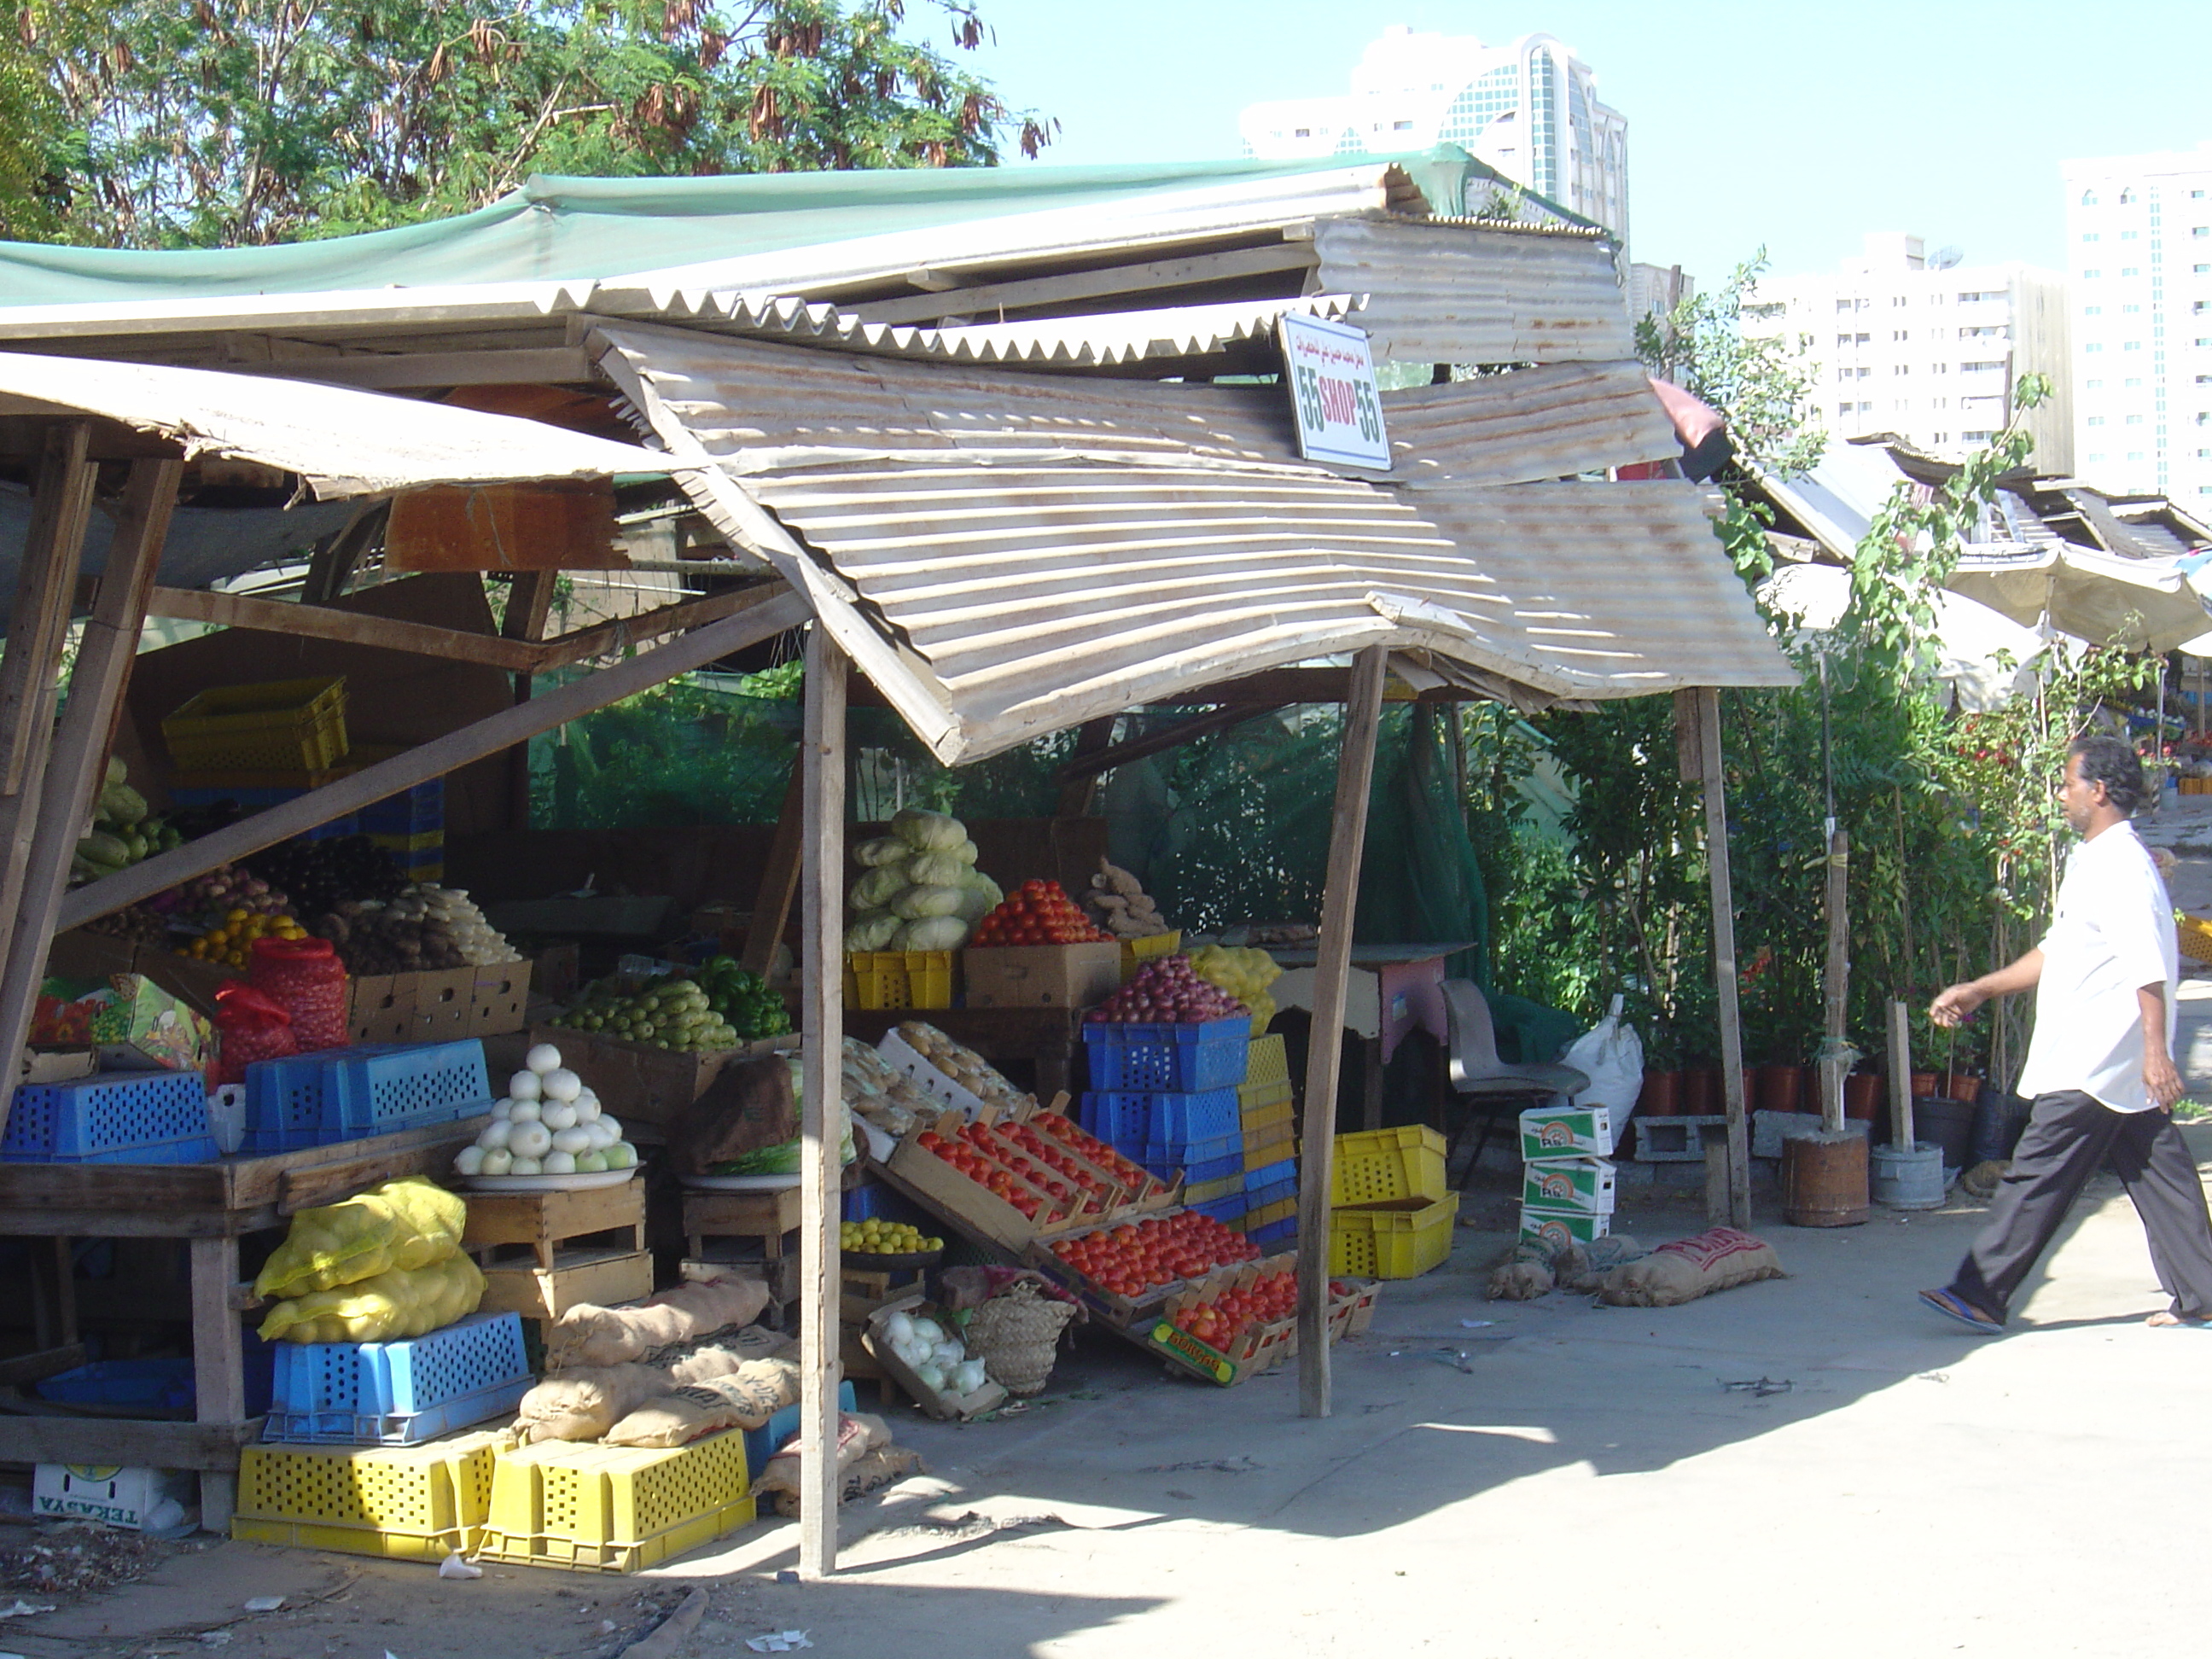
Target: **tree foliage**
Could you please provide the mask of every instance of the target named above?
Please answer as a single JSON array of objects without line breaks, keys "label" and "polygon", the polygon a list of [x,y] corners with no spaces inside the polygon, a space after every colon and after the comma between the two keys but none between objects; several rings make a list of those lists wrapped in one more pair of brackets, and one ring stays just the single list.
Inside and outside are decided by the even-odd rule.
[{"label": "tree foliage", "polygon": [[992,164],[1008,142],[1032,155],[1049,139],[1049,123],[1010,108],[959,59],[988,37],[975,0],[925,0],[951,36],[940,48],[907,29],[902,0],[17,0],[16,29],[0,41],[0,118],[14,92],[40,118],[11,131],[40,135],[17,167],[0,150],[0,216],[10,235],[149,248],[267,243],[398,226],[485,205],[535,173],[632,176]]}]

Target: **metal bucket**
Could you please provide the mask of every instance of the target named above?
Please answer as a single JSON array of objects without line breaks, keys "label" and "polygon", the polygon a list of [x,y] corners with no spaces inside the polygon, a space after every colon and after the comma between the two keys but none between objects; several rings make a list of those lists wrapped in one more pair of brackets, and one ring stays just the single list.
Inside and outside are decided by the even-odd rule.
[{"label": "metal bucket", "polygon": [[1872,1199],[1896,1209],[1926,1210],[1940,1207],[1944,1200],[1943,1158],[1940,1144],[1916,1140],[1909,1148],[1893,1145],[1873,1149],[1870,1158]]}]

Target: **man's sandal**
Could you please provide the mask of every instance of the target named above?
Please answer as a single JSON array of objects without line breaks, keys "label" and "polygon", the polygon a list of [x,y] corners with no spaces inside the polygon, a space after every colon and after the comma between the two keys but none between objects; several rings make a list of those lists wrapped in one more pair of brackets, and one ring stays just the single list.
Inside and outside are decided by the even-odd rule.
[{"label": "man's sandal", "polygon": [[1984,1335],[2002,1334],[2003,1328],[2001,1322],[1990,1318],[1948,1289],[1920,1291],[1918,1299],[1939,1313]]}]

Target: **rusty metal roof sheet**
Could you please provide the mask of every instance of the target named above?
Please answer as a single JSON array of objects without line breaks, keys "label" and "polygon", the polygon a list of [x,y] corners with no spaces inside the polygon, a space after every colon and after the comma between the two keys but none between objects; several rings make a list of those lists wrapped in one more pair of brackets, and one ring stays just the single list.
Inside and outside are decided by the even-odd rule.
[{"label": "rusty metal roof sheet", "polygon": [[[1259,670],[1380,642],[1428,654],[1433,666],[1525,702],[1624,696],[1689,684],[1787,684],[1793,678],[1711,534],[1696,492],[1686,483],[1492,483],[1515,465],[1485,466],[1471,408],[1520,401],[1523,420],[1563,422],[1556,370],[1527,398],[1498,377],[1430,389],[1418,415],[1472,457],[1465,478],[1440,465],[1413,484],[1345,476],[1294,460],[1276,397],[1232,387],[1183,387],[922,368],[648,330],[606,328],[606,367],[678,459],[714,459],[686,483],[726,535],[759,551],[811,598],[818,615],[941,758],[975,759],[1086,719]],[[1578,454],[1640,447],[1621,369],[1584,382],[1602,417]],[[1568,472],[1559,451],[1526,438],[1522,465]]]}]

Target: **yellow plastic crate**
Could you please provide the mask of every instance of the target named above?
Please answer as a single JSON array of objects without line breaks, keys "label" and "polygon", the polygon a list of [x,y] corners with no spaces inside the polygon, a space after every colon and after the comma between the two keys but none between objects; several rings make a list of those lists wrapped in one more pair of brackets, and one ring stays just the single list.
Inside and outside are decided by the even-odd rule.
[{"label": "yellow plastic crate", "polygon": [[1133,979],[1146,964],[1156,959],[1176,954],[1180,948],[1182,937],[1180,929],[1164,933],[1121,940],[1121,981],[1126,983]]},{"label": "yellow plastic crate", "polygon": [[[2212,921],[2176,912],[2177,942],[2181,955],[2195,961],[2212,961]],[[2184,780],[2185,782],[2212,781]]]},{"label": "yellow plastic crate", "polygon": [[265,1444],[241,1449],[238,1496],[230,1535],[247,1541],[434,1563],[453,1552],[472,1553],[492,1497],[496,1434],[473,1431],[410,1447],[337,1447]]},{"label": "yellow plastic crate", "polygon": [[325,677],[211,689],[197,695],[161,721],[161,730],[175,769],[188,771],[304,769],[313,773],[331,767],[348,754],[344,677]]},{"label": "yellow plastic crate", "polygon": [[751,1523],[757,1509],[748,1485],[743,1430],[731,1430],[673,1449],[622,1448],[551,1442],[500,1450],[494,1467],[489,1514],[481,1534],[478,1559],[572,1570],[627,1573],[654,1565]]},{"label": "yellow plastic crate", "polygon": [[1293,1197],[1282,1199],[1248,1212],[1243,1224],[1247,1232],[1291,1218],[1297,1213],[1297,1200]]},{"label": "yellow plastic crate", "polygon": [[844,976],[844,992],[847,1006],[866,1010],[903,1009],[926,1010],[951,1008],[953,1005],[953,951],[949,951],[848,952]]},{"label": "yellow plastic crate", "polygon": [[1287,1099],[1290,1082],[1285,1040],[1282,1033],[1278,1032],[1251,1038],[1246,1080],[1243,1089],[1255,1090],[1279,1086]]},{"label": "yellow plastic crate", "polygon": [[1278,1098],[1261,1103],[1243,1103],[1240,1111],[1240,1127],[1248,1133],[1276,1126],[1294,1123],[1296,1116],[1294,1104],[1285,1085]]},{"label": "yellow plastic crate", "polygon": [[445,843],[445,832],[441,827],[410,835],[368,832],[366,838],[373,844],[392,853],[405,861],[410,856],[429,851],[442,852]]},{"label": "yellow plastic crate", "polygon": [[1442,1264],[1450,1255],[1460,1195],[1455,1191],[1440,1199],[1407,1198],[1380,1203],[1332,1209],[1330,1230],[1330,1272],[1334,1274],[1395,1279],[1416,1277]]},{"label": "yellow plastic crate", "polygon": [[1441,1133],[1425,1126],[1407,1127],[1337,1135],[1335,1145],[1331,1201],[1334,1206],[1364,1205],[1409,1198],[1437,1199],[1447,1193],[1446,1142]]}]

